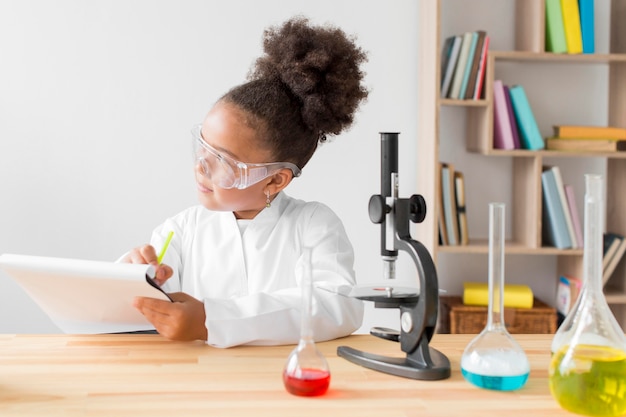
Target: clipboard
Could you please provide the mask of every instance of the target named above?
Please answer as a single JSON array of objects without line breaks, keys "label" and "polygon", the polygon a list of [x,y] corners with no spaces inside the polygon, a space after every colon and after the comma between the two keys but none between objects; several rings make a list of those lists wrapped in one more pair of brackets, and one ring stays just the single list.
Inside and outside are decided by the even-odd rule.
[{"label": "clipboard", "polygon": [[173,301],[153,280],[155,273],[154,267],[150,265],[35,256],[11,254],[1,254],[0,259],[0,269],[17,282],[63,332],[69,334],[88,334],[111,333],[153,330],[154,326],[132,305],[134,297],[141,296]]}]

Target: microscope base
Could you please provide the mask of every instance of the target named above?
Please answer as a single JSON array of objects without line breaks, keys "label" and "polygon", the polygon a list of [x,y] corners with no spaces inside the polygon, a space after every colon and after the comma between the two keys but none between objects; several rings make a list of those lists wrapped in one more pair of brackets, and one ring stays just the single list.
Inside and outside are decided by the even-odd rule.
[{"label": "microscope base", "polygon": [[431,367],[417,367],[406,358],[389,357],[361,351],[347,346],[340,346],[337,350],[337,355],[349,361],[367,368],[397,376],[420,380],[438,380],[450,377],[450,363],[448,358],[440,352],[432,348],[428,347],[433,364]]}]

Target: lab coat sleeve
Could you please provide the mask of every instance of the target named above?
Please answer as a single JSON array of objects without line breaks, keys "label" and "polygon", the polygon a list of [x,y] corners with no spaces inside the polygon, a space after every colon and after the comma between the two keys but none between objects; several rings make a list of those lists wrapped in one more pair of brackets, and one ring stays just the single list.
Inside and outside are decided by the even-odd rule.
[{"label": "lab coat sleeve", "polygon": [[[311,325],[316,341],[329,340],[349,335],[361,326],[363,315],[363,306],[361,301],[338,294],[340,288],[351,287],[355,285],[353,249],[341,221],[330,209],[323,205],[317,205],[315,209],[304,213],[295,226],[298,236],[300,263],[302,256],[302,247],[312,247],[313,292]],[[229,347],[242,344],[261,345],[293,344],[298,342],[300,334],[302,303],[301,287],[302,281],[302,268],[296,267],[295,274],[298,285],[268,293],[263,292],[230,299],[205,299],[206,325],[208,333],[208,344],[218,347]],[[281,254],[277,254],[276,261],[280,262]]]}]

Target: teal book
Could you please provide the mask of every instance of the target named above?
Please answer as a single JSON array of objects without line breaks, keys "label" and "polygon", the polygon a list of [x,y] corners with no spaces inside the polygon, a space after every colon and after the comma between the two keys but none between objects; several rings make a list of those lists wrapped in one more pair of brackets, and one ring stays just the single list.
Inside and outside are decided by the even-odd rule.
[{"label": "teal book", "polygon": [[473,31],[470,46],[467,59],[464,71],[458,98],[465,98],[466,91],[468,84],[472,66],[474,61],[474,57],[476,52],[476,47],[478,39],[478,33]]},{"label": "teal book", "polygon": [[563,23],[563,18],[560,0],[545,0],[545,48],[546,52],[561,53],[567,53],[567,47]]},{"label": "teal book", "polygon": [[594,0],[578,0],[579,6],[580,21],[581,29],[583,53],[590,54],[595,53],[594,18]]},{"label": "teal book", "polygon": [[560,249],[567,249],[572,247],[572,243],[567,226],[564,213],[564,208],[561,203],[554,174],[551,168],[547,166],[542,173],[541,178],[542,184],[543,210],[542,214],[543,224],[542,229],[545,243]]},{"label": "teal book", "polygon": [[538,127],[537,123],[522,85],[516,85],[509,88],[510,97],[516,121],[518,126],[522,148],[530,150],[537,150],[545,148],[545,144]]}]

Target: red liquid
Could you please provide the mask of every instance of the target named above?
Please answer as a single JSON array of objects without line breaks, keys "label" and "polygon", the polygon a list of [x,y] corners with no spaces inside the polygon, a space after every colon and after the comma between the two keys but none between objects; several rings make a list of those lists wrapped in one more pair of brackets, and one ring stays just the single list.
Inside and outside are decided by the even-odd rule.
[{"label": "red liquid", "polygon": [[324,394],[327,390],[330,382],[330,371],[314,369],[302,369],[302,377],[298,378],[286,372],[283,373],[283,378],[284,384],[288,392],[295,395],[304,396],[316,396]]}]

